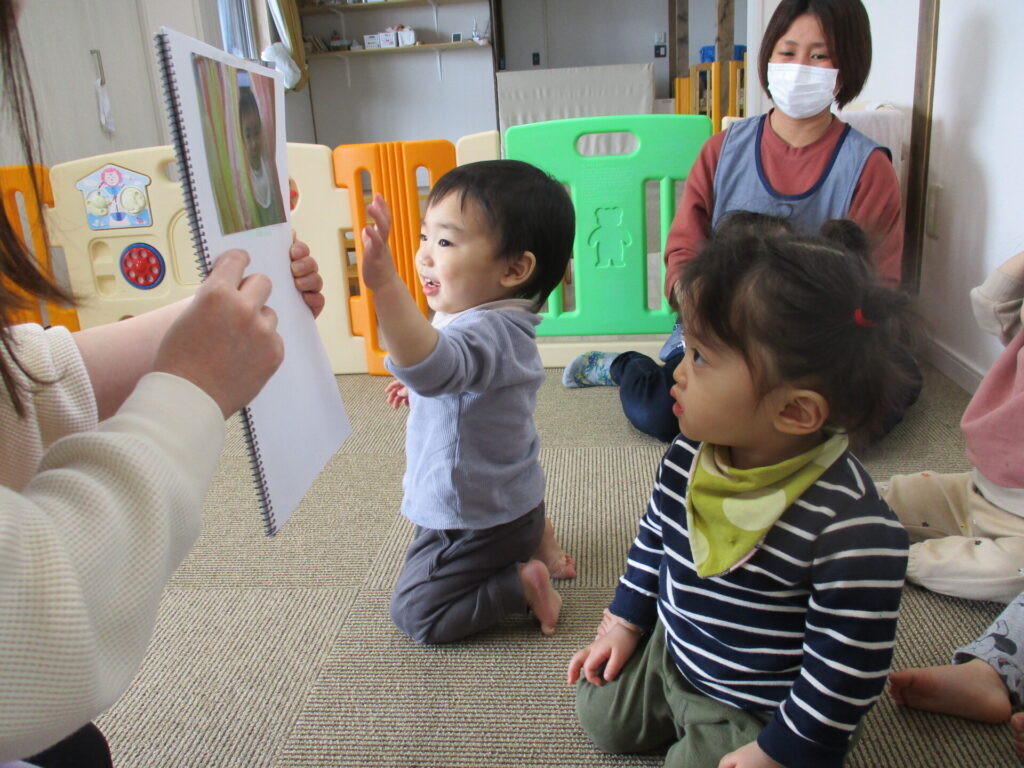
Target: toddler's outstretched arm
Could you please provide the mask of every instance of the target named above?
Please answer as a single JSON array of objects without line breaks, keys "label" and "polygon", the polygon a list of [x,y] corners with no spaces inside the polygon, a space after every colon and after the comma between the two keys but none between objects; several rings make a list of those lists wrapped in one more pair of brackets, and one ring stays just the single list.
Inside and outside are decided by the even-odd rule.
[{"label": "toddler's outstretched arm", "polygon": [[363,282],[373,291],[379,326],[387,339],[389,355],[397,366],[408,367],[421,363],[433,350],[437,342],[437,332],[423,315],[395,269],[391,252],[387,242],[391,226],[390,212],[383,198],[378,193],[366,210],[375,223],[364,227],[362,234],[364,249],[362,271]]},{"label": "toddler's outstretched arm", "polygon": [[[614,680],[624,665],[635,651],[643,632],[642,628],[616,616],[605,609],[604,617],[598,629],[596,638],[590,645],[576,653],[572,658],[568,670],[568,684],[574,684],[578,680],[581,670],[589,683],[599,686],[605,682]],[[603,675],[598,672],[604,664]]]}]

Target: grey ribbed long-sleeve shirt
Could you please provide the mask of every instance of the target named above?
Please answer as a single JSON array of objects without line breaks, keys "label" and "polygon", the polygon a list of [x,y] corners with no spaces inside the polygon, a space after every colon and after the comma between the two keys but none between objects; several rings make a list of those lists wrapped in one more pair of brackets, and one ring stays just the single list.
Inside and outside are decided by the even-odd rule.
[{"label": "grey ribbed long-sleeve shirt", "polygon": [[532,510],[543,500],[545,479],[538,460],[539,442],[533,419],[537,392],[545,376],[536,343],[535,328],[541,319],[529,309],[531,301],[509,300],[477,306],[453,316],[434,317],[439,336],[437,346],[425,360],[411,367],[398,367],[388,357],[384,365],[408,388],[410,412],[407,424],[406,448],[407,464],[403,484],[402,513],[417,525],[435,529],[483,529],[509,522]]}]

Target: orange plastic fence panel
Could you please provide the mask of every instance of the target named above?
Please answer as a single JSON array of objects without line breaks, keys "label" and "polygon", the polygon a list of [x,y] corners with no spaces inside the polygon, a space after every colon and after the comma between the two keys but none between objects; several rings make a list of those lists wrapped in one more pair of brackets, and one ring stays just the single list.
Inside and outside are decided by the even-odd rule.
[{"label": "orange plastic fence panel", "polygon": [[415,267],[415,255],[418,248],[421,222],[420,193],[417,181],[417,169],[425,168],[431,186],[443,174],[456,166],[455,145],[446,140],[425,140],[419,141],[370,143],[338,146],[332,151],[336,185],[348,189],[355,243],[360,294],[350,298],[350,320],[353,334],[365,339],[368,372],[372,374],[389,375],[383,364],[386,352],[381,345],[372,295],[364,283],[362,273],[363,247],[361,233],[367,222],[365,193],[363,187],[363,173],[370,177],[371,194],[381,194],[388,203],[392,216],[392,228],[389,240],[397,271],[415,298],[420,309],[426,314],[428,309]]},{"label": "orange plastic fence panel", "polygon": [[[43,205],[53,207],[54,201],[47,168],[39,165],[30,167],[23,165],[0,167],[0,194],[5,215],[23,241],[30,245],[38,262],[45,272],[52,277],[52,269],[42,222],[40,220],[36,192],[37,187]],[[80,329],[77,313],[73,310],[46,301],[45,305],[50,325],[63,325],[73,332]],[[33,308],[11,312],[11,323],[33,322],[42,324],[44,319],[39,302],[22,293]],[[18,194],[22,197],[28,233],[24,231],[21,212],[18,205]],[[35,174],[36,186],[33,185],[31,171]]]}]

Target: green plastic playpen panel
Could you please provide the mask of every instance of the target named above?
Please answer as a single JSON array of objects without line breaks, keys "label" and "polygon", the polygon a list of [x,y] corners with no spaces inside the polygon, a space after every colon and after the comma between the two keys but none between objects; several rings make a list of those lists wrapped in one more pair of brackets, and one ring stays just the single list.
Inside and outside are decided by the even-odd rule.
[{"label": "green plastic playpen panel", "polygon": [[[646,230],[646,189],[648,182],[659,182],[659,250],[661,254],[675,210],[675,183],[685,180],[704,142],[711,136],[711,123],[707,116],[658,114],[573,118],[509,127],[505,137],[506,157],[535,164],[569,187],[576,214],[576,232],[573,257],[574,309],[564,312],[563,286],[559,286],[548,299],[548,307],[536,332],[543,336],[560,336],[667,333],[673,324],[674,316],[663,294],[664,265],[657,288],[661,303],[656,309],[649,308]],[[580,137],[590,134],[633,134],[636,149],[626,154],[606,155],[581,155],[578,149]]]}]

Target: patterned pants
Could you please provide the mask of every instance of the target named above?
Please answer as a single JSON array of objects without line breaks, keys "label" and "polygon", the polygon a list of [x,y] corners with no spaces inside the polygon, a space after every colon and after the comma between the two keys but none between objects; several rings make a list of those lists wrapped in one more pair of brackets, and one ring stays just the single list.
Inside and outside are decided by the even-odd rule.
[{"label": "patterned pants", "polygon": [[1021,709],[1024,705],[1024,592],[1012,600],[986,631],[974,642],[956,650],[953,657],[953,664],[963,663],[975,658],[981,659],[992,666],[1005,682],[1014,709]]}]

